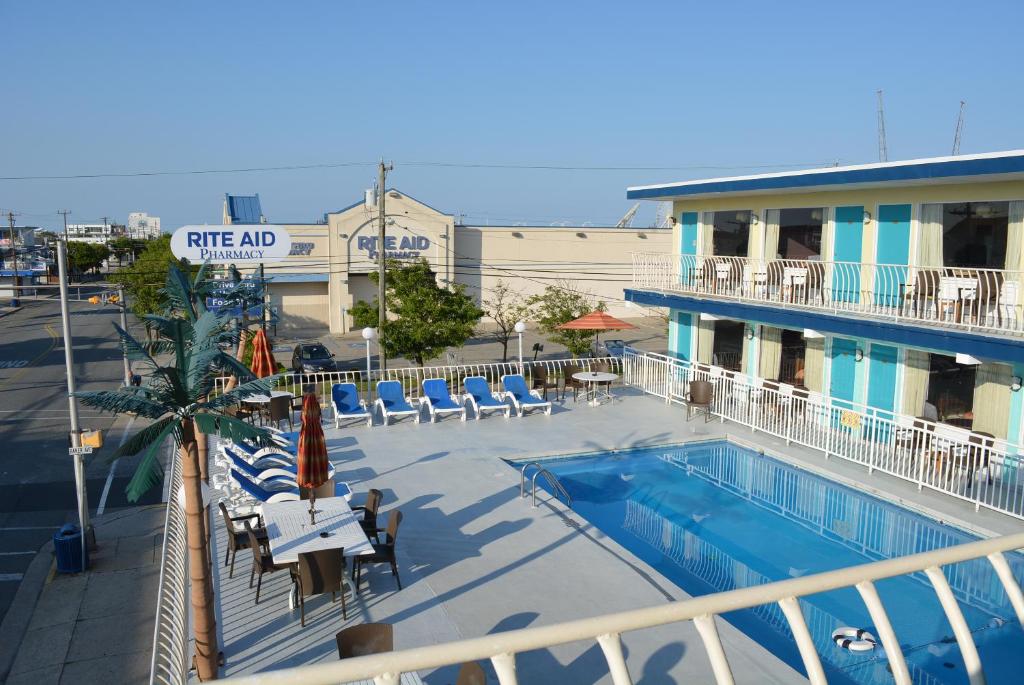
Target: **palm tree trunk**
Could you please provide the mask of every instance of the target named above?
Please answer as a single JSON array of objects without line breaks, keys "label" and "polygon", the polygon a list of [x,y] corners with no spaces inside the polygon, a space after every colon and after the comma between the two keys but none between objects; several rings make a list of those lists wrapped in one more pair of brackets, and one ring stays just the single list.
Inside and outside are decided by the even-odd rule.
[{"label": "palm tree trunk", "polygon": [[185,504],[189,558],[190,591],[193,616],[195,651],[195,664],[200,681],[215,680],[218,676],[219,649],[217,641],[212,582],[206,532],[206,518],[203,514],[202,483],[196,432],[192,419],[182,419],[182,444],[180,448]]},{"label": "palm tree trunk", "polygon": [[[247,317],[243,315],[238,345],[236,352],[236,359],[240,362],[244,359],[244,355],[248,337]],[[229,391],[237,385],[238,381],[237,377],[232,376],[228,381],[225,387],[225,391]]]}]

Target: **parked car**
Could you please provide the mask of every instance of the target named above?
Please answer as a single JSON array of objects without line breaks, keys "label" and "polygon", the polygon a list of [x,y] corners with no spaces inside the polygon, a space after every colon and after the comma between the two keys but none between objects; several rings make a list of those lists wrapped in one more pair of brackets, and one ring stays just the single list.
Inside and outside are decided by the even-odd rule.
[{"label": "parked car", "polygon": [[337,364],[332,353],[321,343],[303,343],[295,346],[292,356],[292,371],[297,374],[317,372],[333,372],[337,370]]},{"label": "parked car", "polygon": [[599,345],[598,356],[605,356],[617,358],[622,358],[624,353],[625,343],[623,339],[608,339],[603,341]]}]

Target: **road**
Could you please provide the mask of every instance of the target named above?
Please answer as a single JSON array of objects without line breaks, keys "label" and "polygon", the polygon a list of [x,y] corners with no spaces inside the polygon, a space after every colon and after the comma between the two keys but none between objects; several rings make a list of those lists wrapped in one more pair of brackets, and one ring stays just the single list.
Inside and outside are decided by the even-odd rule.
[{"label": "road", "polygon": [[[24,308],[0,319],[0,621],[5,615],[24,572],[37,551],[63,523],[78,521],[72,462],[67,453],[69,424],[63,337],[61,333],[60,306],[56,300],[23,300]],[[113,323],[119,319],[114,306],[99,306],[73,301],[71,318],[75,353],[75,374],[79,390],[115,389],[120,383],[124,371]],[[81,426],[107,430],[106,446],[88,458],[86,472],[90,510],[94,515],[102,499],[106,510],[129,505],[123,493],[134,464],[122,459],[113,470],[105,458],[118,446],[129,420],[100,414],[80,404]],[[147,502],[160,501],[161,491],[157,488],[147,496]]]}]

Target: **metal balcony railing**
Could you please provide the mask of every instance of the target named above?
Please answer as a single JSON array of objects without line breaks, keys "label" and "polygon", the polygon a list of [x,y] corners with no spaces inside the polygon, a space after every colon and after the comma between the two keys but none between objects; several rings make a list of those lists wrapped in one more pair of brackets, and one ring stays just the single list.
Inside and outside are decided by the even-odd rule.
[{"label": "metal balcony railing", "polygon": [[778,259],[768,261],[742,257],[732,257],[633,253],[633,286],[637,288],[760,303],[774,303],[788,307],[800,307],[833,313],[864,314],[887,319],[939,324],[988,332],[1024,335],[1024,272],[992,269],[871,264],[867,263]]}]

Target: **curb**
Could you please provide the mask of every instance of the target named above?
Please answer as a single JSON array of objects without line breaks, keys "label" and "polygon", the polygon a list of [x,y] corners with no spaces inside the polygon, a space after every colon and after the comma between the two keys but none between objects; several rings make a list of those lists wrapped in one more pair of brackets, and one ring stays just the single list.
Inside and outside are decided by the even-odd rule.
[{"label": "curb", "polygon": [[7,307],[1,310],[0,311],[0,319],[7,315],[12,314],[24,308],[24,306],[20,306],[16,307]]},{"label": "curb", "polygon": [[52,540],[46,542],[37,553],[24,574],[14,598],[0,626],[0,683],[5,681],[19,650],[24,636],[30,623],[43,588],[50,577],[54,562],[54,552]]}]

